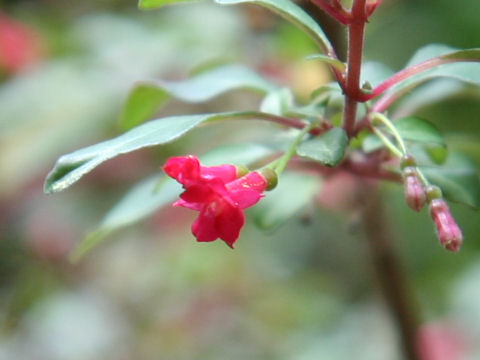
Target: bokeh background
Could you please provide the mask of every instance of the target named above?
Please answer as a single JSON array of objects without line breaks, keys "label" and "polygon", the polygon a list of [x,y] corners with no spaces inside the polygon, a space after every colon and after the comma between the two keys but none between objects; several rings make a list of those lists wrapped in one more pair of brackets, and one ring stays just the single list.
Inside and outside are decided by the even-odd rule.
[{"label": "bokeh background", "polygon": [[[323,65],[303,59],[316,50],[307,37],[280,18],[254,6],[222,7],[208,1],[147,12],[137,10],[135,0],[57,0],[13,1],[0,1],[0,360],[186,359],[347,359],[370,360],[401,359],[397,331],[379,291],[357,214],[345,192],[351,178],[324,185],[331,197],[321,195],[275,231],[263,232],[248,223],[233,252],[221,242],[197,244],[188,230],[194,215],[182,209],[163,209],[149,219],[114,234],[78,264],[72,265],[67,259],[69,252],[135,182],[156,173],[165,159],[173,154],[204,153],[216,143],[262,139],[271,129],[259,123],[249,127],[237,123],[197,129],[178,142],[159,148],[143,150],[108,161],[65,192],[48,196],[42,194],[43,179],[58,156],[119,134],[118,119],[122,104],[135,81],[153,77],[181,80],[202,63],[229,62],[245,64],[295,89],[298,96],[305,99],[312,90],[330,79]],[[480,253],[479,212],[452,204],[452,209],[465,234],[465,245],[459,254],[446,253],[438,244],[426,210],[416,215],[404,205],[401,186],[385,184],[382,188],[389,225],[422,320],[421,336],[429,351],[428,360],[480,359]],[[434,41],[460,47],[480,47],[480,5],[477,0],[386,0],[368,25],[365,58],[382,62],[399,70],[418,47]],[[417,107],[416,113],[436,123],[448,136],[450,146],[464,151],[480,165],[480,112],[479,91],[468,89],[433,105]],[[237,91],[196,106],[173,101],[159,115],[257,108],[262,99],[245,91]],[[315,14],[344,55],[344,32],[322,14]]]}]

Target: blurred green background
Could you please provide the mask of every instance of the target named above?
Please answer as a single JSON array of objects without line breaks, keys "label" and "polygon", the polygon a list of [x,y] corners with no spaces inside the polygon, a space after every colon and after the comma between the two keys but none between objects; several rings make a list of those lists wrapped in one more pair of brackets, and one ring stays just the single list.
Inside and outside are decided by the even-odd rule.
[{"label": "blurred green background", "polygon": [[[69,252],[133,184],[157,172],[168,155],[206,152],[215,143],[261,139],[273,129],[259,123],[249,127],[237,123],[198,129],[176,143],[163,147],[144,150],[111,160],[65,192],[50,196],[42,194],[43,179],[59,155],[119,134],[118,116],[129,90],[136,81],[152,77],[183,79],[199,65],[214,61],[243,63],[281,82],[293,86],[300,99],[330,77],[320,64],[303,60],[316,49],[303,34],[278,17],[256,7],[224,7],[205,2],[140,13],[133,0],[73,1],[0,1],[0,40],[5,42],[10,31],[21,34],[13,44],[1,45],[0,123],[0,359],[77,360],[116,359],[296,359],[370,360],[401,359],[396,329],[379,292],[362,231],[348,195],[350,177],[323,185],[339,197],[312,199],[311,204],[275,231],[264,233],[248,222],[233,252],[222,242],[198,244],[188,230],[195,215],[178,208],[163,209],[150,219],[115,234],[77,265],[72,265],[67,258]],[[465,245],[459,254],[446,253],[438,244],[426,210],[417,215],[404,205],[401,186],[384,184],[383,191],[389,223],[429,339],[451,357],[430,356],[429,360],[480,359],[480,255],[479,212],[452,204],[452,210],[465,234]],[[365,59],[384,62],[394,69],[400,69],[418,47],[434,41],[460,47],[480,47],[480,5],[477,0],[386,0],[368,26]],[[436,123],[448,135],[450,147],[463,150],[480,165],[480,107],[478,90],[466,89],[431,106],[417,105],[410,99],[416,113]],[[261,98],[243,91],[235,91],[200,106],[171,102],[160,115],[257,108]],[[322,14],[315,13],[344,55],[344,32]]]}]

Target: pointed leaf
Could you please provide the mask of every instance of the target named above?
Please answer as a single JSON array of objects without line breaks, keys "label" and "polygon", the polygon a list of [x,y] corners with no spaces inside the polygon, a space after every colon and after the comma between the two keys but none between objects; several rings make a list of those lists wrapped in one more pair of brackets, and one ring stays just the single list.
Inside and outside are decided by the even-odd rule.
[{"label": "pointed leaf", "polygon": [[269,9],[277,13],[291,22],[310,36],[323,49],[325,53],[330,55],[334,53],[333,48],[324,32],[314,19],[309,16],[303,9],[290,0],[215,0],[217,3],[229,5],[230,4],[251,3],[260,5]]},{"label": "pointed leaf", "polygon": [[255,224],[262,229],[267,230],[272,229],[277,227],[296,214],[312,200],[320,190],[321,181],[318,177],[310,175],[291,172],[286,172],[280,177],[278,185],[273,191],[267,193],[265,198],[264,198],[250,210],[254,217]]},{"label": "pointed leaf", "polygon": [[131,92],[126,102],[121,118],[121,124],[122,128],[127,129],[131,128],[143,122],[153,115],[172,97],[186,102],[195,103],[203,102],[211,99],[223,93],[237,89],[249,89],[264,93],[276,90],[275,86],[250,69],[239,65],[226,65],[206,71],[200,73],[185,81],[176,81],[150,80],[140,82]]},{"label": "pointed leaf", "polygon": [[69,154],[60,157],[52,170],[47,176],[43,190],[47,193],[57,192],[65,189],[77,181],[84,175],[89,172],[102,163],[116,156],[143,148],[167,143],[177,139],[201,123],[213,120],[240,119],[268,119],[272,117],[271,115],[258,112],[236,112],[228,113],[175,116],[163,118],[151,121],[141,125],[113,139],[91,146],[81,149]]},{"label": "pointed leaf", "polygon": [[305,141],[301,143],[297,150],[297,154],[304,157],[307,157],[328,166],[335,166],[342,160],[348,143],[348,138],[345,132],[342,128],[336,127],[338,128],[333,128],[321,135],[310,140]]}]

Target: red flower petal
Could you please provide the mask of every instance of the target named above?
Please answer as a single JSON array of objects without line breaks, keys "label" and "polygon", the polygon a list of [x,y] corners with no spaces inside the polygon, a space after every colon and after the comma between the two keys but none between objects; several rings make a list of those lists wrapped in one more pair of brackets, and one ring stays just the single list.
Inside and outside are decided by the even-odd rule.
[{"label": "red flower petal", "polygon": [[182,200],[184,199],[180,199],[173,203],[173,206],[177,207],[178,206],[184,207],[189,209],[197,211],[201,211],[204,206],[204,204],[202,203],[193,203]]},{"label": "red flower petal", "polygon": [[162,169],[166,174],[175,179],[184,186],[188,186],[193,184],[199,180],[200,176],[200,164],[198,158],[190,155],[191,156],[177,157],[173,157],[167,160],[165,164]]},{"label": "red flower petal", "polygon": [[257,172],[251,172],[246,175],[238,179],[227,184],[226,186],[229,191],[242,190],[248,189],[253,190],[260,193],[266,190],[267,182],[263,176]]},{"label": "red flower petal", "polygon": [[261,193],[266,189],[267,183],[263,176],[256,172],[252,172],[234,181],[227,184],[226,187],[229,192],[230,196],[235,203],[242,209],[249,207],[257,203],[263,195]]},{"label": "red flower petal", "polygon": [[215,226],[215,218],[210,212],[206,211],[201,211],[199,216],[195,220],[192,225],[191,230],[193,234],[196,238],[198,242],[210,242],[215,240],[219,238],[217,230]]},{"label": "red flower petal", "polygon": [[240,231],[244,223],[244,216],[242,212],[238,207],[226,202],[222,210],[217,216],[215,221],[215,225],[218,232],[219,236],[229,247],[233,248],[233,245],[239,236]]},{"label": "red flower petal", "polygon": [[211,178],[219,178],[225,183],[231,182],[237,178],[237,170],[235,166],[231,165],[219,165],[221,166],[203,167],[202,165],[200,173],[202,177]]}]

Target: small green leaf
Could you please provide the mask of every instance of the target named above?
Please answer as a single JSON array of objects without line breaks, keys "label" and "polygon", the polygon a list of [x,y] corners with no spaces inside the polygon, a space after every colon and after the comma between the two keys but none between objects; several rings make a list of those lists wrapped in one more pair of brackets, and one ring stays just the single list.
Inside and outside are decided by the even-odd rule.
[{"label": "small green leaf", "polygon": [[425,147],[425,151],[426,151],[430,159],[435,163],[439,165],[443,164],[446,160],[448,156],[448,151],[446,146],[444,145],[426,145]]},{"label": "small green leaf", "polygon": [[172,5],[177,3],[190,2],[199,1],[197,0],[139,0],[138,5],[140,9],[147,10],[161,7],[167,5]]},{"label": "small green leaf", "polygon": [[310,55],[305,59],[310,60],[319,60],[333,66],[338,70],[342,72],[345,72],[346,68],[346,64],[339,60],[328,56],[323,54],[312,54],[314,55]]},{"label": "small green leaf", "polygon": [[77,181],[84,175],[102,163],[116,156],[134,151],[143,148],[167,143],[177,139],[201,123],[208,121],[234,119],[269,119],[271,115],[258,112],[230,112],[227,113],[175,116],[158,119],[143,124],[113,139],[91,146],[81,149],[69,154],[61,156],[57,161],[54,167],[47,176],[44,187],[45,193],[51,193],[61,191],[65,189]]},{"label": "small green leaf", "polygon": [[465,204],[478,209],[480,202],[480,183],[477,170],[474,164],[466,157],[458,153],[452,152],[449,155],[445,163],[441,166],[427,166],[421,167],[423,173],[431,183],[439,186],[442,190],[446,198],[452,201]]},{"label": "small green leaf", "polygon": [[228,5],[232,4],[249,3],[257,4],[267,8],[277,13],[291,22],[310,36],[323,50],[326,54],[330,54],[334,53],[333,48],[324,32],[315,20],[311,17],[300,7],[290,0],[214,0],[218,3]]},{"label": "small green leaf", "polygon": [[262,199],[258,204],[251,208],[250,212],[253,214],[255,224],[262,229],[267,230],[275,228],[282,224],[297,213],[310,202],[319,191],[321,182],[318,177],[310,175],[291,172],[286,172],[280,177],[278,185],[273,191],[267,193],[265,198]]},{"label": "small green leaf", "polygon": [[301,143],[297,150],[297,154],[304,157],[307,157],[328,166],[335,166],[342,160],[348,143],[348,138],[345,132],[342,128],[337,127],[332,129],[319,136]]},{"label": "small green leaf", "polygon": [[[159,174],[148,178],[133,186],[113,208],[111,208],[97,228],[86,236],[71,253],[71,260],[75,262],[79,260],[88,252],[105,240],[107,236],[120,229],[135,223],[149,216],[162,207],[172,203],[178,196],[182,190],[180,184],[169,178],[163,177]],[[202,164],[209,166],[217,165],[226,163],[237,165],[250,165],[272,154],[273,150],[263,145],[250,143],[242,144],[232,144],[216,148],[211,150],[201,157]]]},{"label": "small green leaf", "polygon": [[138,125],[153,115],[172,97],[186,102],[195,103],[203,102],[211,99],[223,93],[237,89],[251,89],[263,93],[267,93],[276,90],[275,86],[250,69],[239,65],[226,65],[206,71],[200,73],[185,81],[171,81],[153,80],[140,82],[131,92],[126,102],[121,118],[120,123],[123,129],[128,129]]}]

